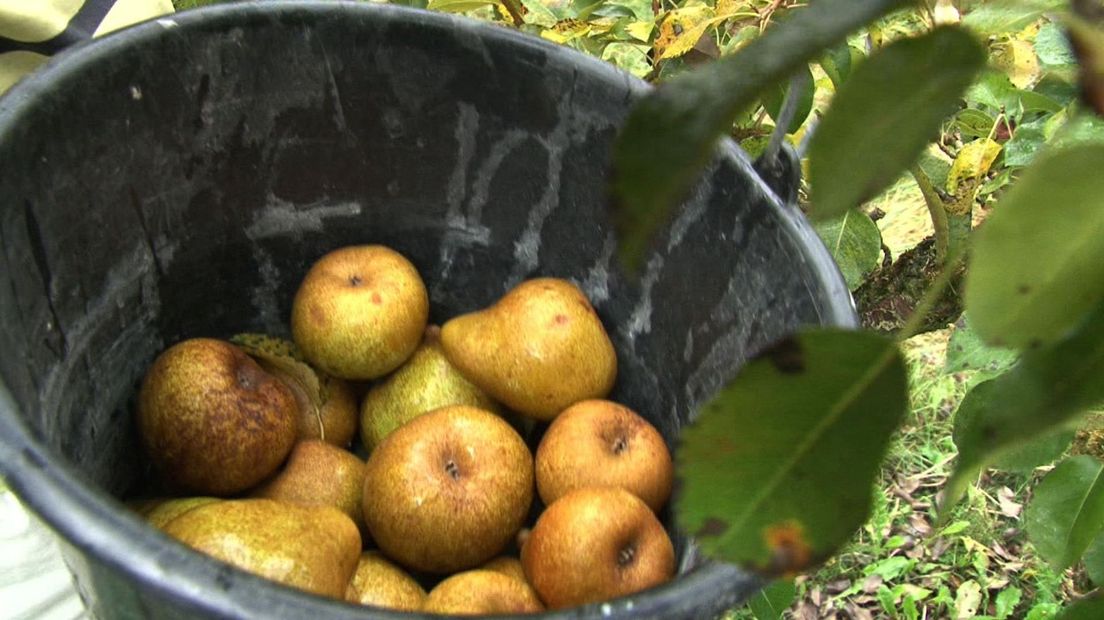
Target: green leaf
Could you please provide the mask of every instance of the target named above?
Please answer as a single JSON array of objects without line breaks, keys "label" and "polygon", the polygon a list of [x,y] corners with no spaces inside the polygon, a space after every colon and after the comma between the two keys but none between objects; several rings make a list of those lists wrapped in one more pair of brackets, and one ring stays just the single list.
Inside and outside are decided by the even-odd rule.
[{"label": "green leaf", "polygon": [[899,40],[878,51],[856,68],[849,79],[838,91],[812,139],[809,155],[809,169],[812,198],[811,216],[815,219],[830,219],[876,196],[894,182],[919,156],[936,135],[943,120],[952,113],[959,99],[985,61],[984,51],[969,33],[956,27],[940,27],[921,37]]},{"label": "green leaf", "polygon": [[615,42],[607,45],[602,53],[602,59],[610,62],[638,77],[642,77],[651,72],[652,68],[647,56],[648,46],[622,42]]},{"label": "green leaf", "polygon": [[[786,130],[786,133],[794,133],[800,128],[812,110],[815,91],[815,83],[811,72],[806,64],[803,70],[799,70],[799,74],[803,74],[798,82],[799,88],[795,95],[798,99],[794,116]],[[770,118],[776,122],[784,101],[787,92],[793,88],[793,80],[789,79],[767,90],[763,97],[763,106]]]},{"label": "green leaf", "polygon": [[880,231],[875,223],[862,211],[855,209],[846,212],[842,217],[833,220],[815,223],[814,227],[818,235],[825,244],[841,271],[850,290],[854,290],[860,286],[868,275],[878,266],[881,255],[882,240]]},{"label": "green leaf", "polygon": [[891,581],[896,579],[908,571],[915,565],[915,561],[903,556],[892,556],[878,561],[864,570],[864,574],[868,575],[877,575],[881,577],[886,581]]},{"label": "green leaf", "polygon": [[1104,466],[1093,457],[1085,455],[1066,459],[1047,475],[1034,489],[1034,496],[1025,511],[1025,524],[1028,537],[1040,555],[1057,570],[1062,570],[1076,563],[1089,544],[1104,528]]},{"label": "green leaf", "polygon": [[792,604],[796,597],[796,587],[794,581],[787,579],[781,579],[773,582],[761,590],[748,602],[748,606],[758,620],[782,620],[785,612]]},{"label": "green leaf", "polygon": [[1064,29],[1056,23],[1049,22],[1041,26],[1035,38],[1034,49],[1039,60],[1043,65],[1056,66],[1073,65],[1077,62]]},{"label": "green leaf", "polygon": [[973,327],[967,312],[956,324],[948,342],[945,366],[945,372],[952,373],[968,371],[976,373],[986,378],[994,377],[1011,368],[1020,356],[1016,351],[1006,348],[990,346],[984,342]]},{"label": "green leaf", "polygon": [[963,20],[963,24],[983,34],[1004,34],[1020,30],[1042,17],[1046,12],[1062,8],[1067,0],[997,0],[975,5]]},{"label": "green leaf", "polygon": [[828,49],[824,54],[819,61],[821,67],[829,78],[835,88],[839,89],[840,87],[850,74],[852,65],[851,60],[851,47],[845,42]]},{"label": "green leaf", "polygon": [[883,584],[884,585],[879,586],[876,592],[877,599],[887,617],[893,617],[897,615],[896,604],[896,598],[891,590]]},{"label": "green leaf", "polygon": [[428,10],[443,12],[458,13],[463,13],[483,8],[489,6],[496,6],[502,3],[498,0],[429,0],[427,6]]},{"label": "green leaf", "polygon": [[1082,558],[1087,576],[1091,579],[1094,584],[1098,586],[1104,585],[1104,532],[1096,536],[1085,551]]},{"label": "green leaf", "polygon": [[1032,163],[1041,150],[1045,147],[1047,139],[1046,132],[1047,119],[1043,118],[1023,123],[1016,127],[1014,135],[1005,145],[1004,163],[1008,166],[1026,166]]},{"label": "green leaf", "polygon": [[1051,342],[1069,332],[1104,296],[1104,173],[1104,145],[1086,145],[1054,153],[1028,168],[1003,198],[984,225],[977,230],[966,280],[965,303],[976,329],[988,343],[1023,348]]},{"label": "green leaf", "polygon": [[902,600],[902,614],[906,620],[919,620],[920,616],[917,606],[915,598],[908,594],[906,594]]},{"label": "green leaf", "polygon": [[957,113],[955,117],[955,128],[958,129],[964,138],[984,138],[989,136],[996,121],[993,116],[981,110],[974,108],[965,108]]},{"label": "green leaf", "polygon": [[1058,604],[1050,602],[1039,603],[1034,605],[1025,617],[1025,620],[1051,620],[1055,618],[1059,610]]},{"label": "green leaf", "polygon": [[784,79],[858,27],[897,8],[911,4],[910,0],[819,0],[804,8],[792,11],[784,21],[775,25],[734,54],[666,81],[635,105],[614,147],[613,185],[618,204],[613,217],[619,232],[619,258],[631,271],[637,268],[654,233],[668,219],[674,206],[688,191],[710,159],[721,135],[727,134],[735,117],[755,101],[763,89]]},{"label": "green leaf", "polygon": [[1006,587],[996,594],[994,603],[995,613],[999,620],[1003,620],[1011,616],[1022,597],[1022,590],[1015,587]]},{"label": "green leaf", "polygon": [[1017,119],[1025,113],[1038,112],[1056,113],[1062,109],[1062,105],[1046,96],[1036,92],[1020,89],[1013,85],[1008,76],[1001,72],[987,71],[966,92],[964,97],[967,102],[986,106],[995,112],[1003,111]]},{"label": "green leaf", "polygon": [[1104,144],[1104,118],[1089,114],[1078,114],[1069,119],[1066,123],[1056,130],[1052,143],[1054,148],[1064,148],[1084,144]]},{"label": "green leaf", "polygon": [[835,329],[809,329],[785,339],[747,364],[735,379],[701,410],[701,416],[683,431],[676,458],[681,491],[675,504],[676,521],[683,530],[695,536],[706,554],[725,561],[743,564],[768,574],[794,573],[830,557],[867,518],[871,503],[871,491],[889,440],[907,406],[907,382],[904,361],[892,340],[871,332],[854,332]]},{"label": "green leaf", "polygon": [[1057,616],[1058,620],[1098,620],[1104,617],[1104,598],[1098,595],[1089,598],[1083,599],[1064,609]]},{"label": "green leaf", "polygon": [[540,0],[521,0],[522,5],[527,9],[524,17],[525,23],[550,28],[556,25],[556,23],[569,17],[567,10],[570,6],[567,2],[560,4],[551,3]]},{"label": "green leaf", "polygon": [[[959,500],[968,481],[976,475],[984,464],[1020,445],[1045,433],[1062,429],[1076,416],[1104,399],[1104,304],[1102,304],[1067,338],[1047,346],[1024,352],[1019,363],[1009,371],[987,383],[979,384],[968,394],[956,416],[960,415],[964,407],[978,406],[980,410],[973,413],[973,422],[965,429],[956,429],[955,441],[958,448],[958,462],[945,490],[946,500],[941,509],[944,513]],[[982,404],[968,404],[972,394]]]}]

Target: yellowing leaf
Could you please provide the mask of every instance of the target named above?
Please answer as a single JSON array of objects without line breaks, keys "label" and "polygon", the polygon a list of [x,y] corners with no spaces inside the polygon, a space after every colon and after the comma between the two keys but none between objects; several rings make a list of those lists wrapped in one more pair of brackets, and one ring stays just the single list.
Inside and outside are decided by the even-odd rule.
[{"label": "yellowing leaf", "polygon": [[659,33],[655,41],[655,47],[660,59],[676,58],[685,54],[693,48],[712,24],[714,15],[713,11],[710,7],[702,6],[693,6],[673,10],[666,15],[659,27]]},{"label": "yellowing leaf", "polygon": [[[1000,142],[986,138],[967,143],[959,152],[951,168],[951,172],[947,172],[947,191],[955,196],[967,189],[970,182],[974,182],[974,189],[977,189],[977,181],[989,174],[989,169],[1000,153]],[[973,192],[969,197],[974,200]]]},{"label": "yellowing leaf", "polygon": [[1033,46],[1030,42],[1016,39],[1005,42],[993,51],[992,57],[994,65],[1008,76],[1013,85],[1021,89],[1026,89],[1034,85],[1041,75],[1040,65]]},{"label": "yellowing leaf", "polygon": [[655,27],[655,23],[648,21],[637,21],[626,26],[626,32],[635,39],[645,42],[649,40]]}]

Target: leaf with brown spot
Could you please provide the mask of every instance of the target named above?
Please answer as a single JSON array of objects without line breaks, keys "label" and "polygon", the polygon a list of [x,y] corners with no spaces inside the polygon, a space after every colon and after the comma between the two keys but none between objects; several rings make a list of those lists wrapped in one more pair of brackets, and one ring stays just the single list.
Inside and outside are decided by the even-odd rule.
[{"label": "leaf with brown spot", "polygon": [[[702,408],[701,415],[684,430],[676,454],[677,468],[683,483],[674,505],[677,523],[685,531],[695,533],[722,514],[728,527],[722,534],[698,540],[707,555],[775,574],[798,571],[830,557],[868,517],[871,490],[889,439],[906,409],[907,399],[904,363],[893,341],[877,334],[833,329],[806,329],[748,363],[734,381]],[[722,455],[714,449],[718,437],[725,437],[733,451]]]}]

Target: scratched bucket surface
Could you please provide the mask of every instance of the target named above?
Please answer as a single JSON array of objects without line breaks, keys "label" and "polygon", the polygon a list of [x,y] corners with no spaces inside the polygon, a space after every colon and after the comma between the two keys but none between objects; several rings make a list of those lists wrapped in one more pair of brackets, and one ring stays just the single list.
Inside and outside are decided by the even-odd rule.
[{"label": "scratched bucket surface", "polygon": [[[159,351],[183,338],[257,331],[286,335],[291,298],[312,261],[343,244],[388,244],[411,259],[429,286],[434,323],[487,305],[525,277],[569,277],[586,291],[617,345],[620,369],[613,396],[655,423],[671,445],[697,406],[730,378],[747,357],[800,324],[854,325],[854,314],[845,285],[823,247],[795,209],[782,203],[754,173],[744,154],[728,143],[657,245],[638,279],[626,277],[616,265],[606,186],[610,146],[630,104],[648,86],[598,61],[499,26],[365,2],[227,4],[150,22],[69,51],[0,100],[0,351],[0,470],[25,503],[58,532],[82,597],[99,617],[228,617],[277,618],[400,617],[302,594],[237,571],[184,548],[141,523],[120,502],[146,472],[132,428],[132,397],[145,369]],[[733,567],[702,561],[666,515],[680,559],[679,578],[640,594],[549,616],[701,618],[721,613],[751,595],[759,582]]]}]

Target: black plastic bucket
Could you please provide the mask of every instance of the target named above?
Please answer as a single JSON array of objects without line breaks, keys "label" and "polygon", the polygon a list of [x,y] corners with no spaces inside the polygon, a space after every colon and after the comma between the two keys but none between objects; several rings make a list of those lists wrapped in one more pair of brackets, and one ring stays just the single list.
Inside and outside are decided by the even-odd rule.
[{"label": "black plastic bucket", "polygon": [[[399,250],[417,265],[430,290],[433,322],[486,305],[523,278],[544,275],[572,278],[590,296],[618,348],[620,371],[613,397],[655,422],[672,445],[697,405],[723,384],[749,355],[801,324],[854,325],[854,314],[846,287],[825,249],[794,207],[783,204],[755,174],[746,156],[729,143],[658,244],[639,279],[629,279],[617,268],[606,190],[610,146],[631,102],[647,85],[592,58],[495,25],[363,2],[270,2],[225,5],[149,22],[69,51],[0,100],[0,352],[0,470],[23,501],[56,531],[85,602],[102,618],[276,618],[399,617],[387,612],[324,600],[259,579],[190,551],[145,525],[119,501],[146,471],[134,435],[131,406],[137,383],[156,353],[182,338],[259,331],[286,334],[291,297],[308,266],[326,251],[347,244],[381,243]],[[666,585],[637,595],[549,616],[701,618],[721,613],[753,593],[758,581],[731,566],[700,562],[691,541],[675,533],[681,576]]]}]

